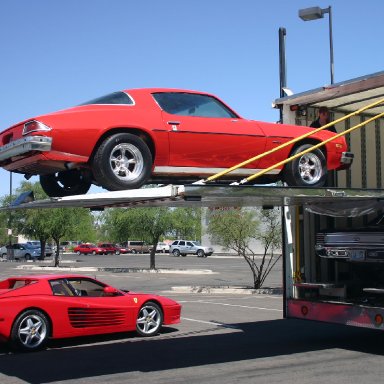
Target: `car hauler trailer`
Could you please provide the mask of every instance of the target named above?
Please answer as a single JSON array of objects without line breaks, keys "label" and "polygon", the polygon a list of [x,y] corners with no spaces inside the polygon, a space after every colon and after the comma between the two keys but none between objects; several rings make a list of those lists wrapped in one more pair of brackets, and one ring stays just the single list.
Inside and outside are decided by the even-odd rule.
[{"label": "car hauler trailer", "polygon": [[[381,117],[360,128],[346,137],[349,150],[354,153],[354,163],[350,169],[331,175],[328,185],[334,186],[334,198],[326,203],[317,201],[284,208],[284,221],[286,228],[284,239],[285,283],[285,316],[289,318],[299,318],[383,329],[384,313],[384,226],[376,220],[384,210],[383,200],[380,196],[383,192],[384,181],[383,176],[384,121]],[[317,110],[321,107],[327,107],[331,113],[331,120],[336,120],[359,109],[365,104],[373,102],[384,96],[384,71],[374,74],[275,100],[275,105],[282,110],[283,122],[301,125],[309,125],[317,116]],[[351,127],[359,124],[384,111],[384,104],[379,104],[361,114],[349,118],[336,126],[337,133],[347,131]],[[359,193],[358,188],[368,198],[364,201],[351,200],[349,196],[354,192]],[[375,220],[377,225],[367,225]]]},{"label": "car hauler trailer", "polygon": [[[240,206],[282,207],[283,230],[283,259],[284,317],[297,318],[384,329],[384,259],[378,251],[376,257],[368,257],[368,250],[358,246],[347,257],[345,252],[322,255],[316,249],[323,233],[343,232],[367,225],[371,217],[384,210],[383,169],[384,162],[381,151],[384,135],[381,131],[384,119],[378,118],[348,137],[355,160],[351,169],[338,172],[337,176],[333,177],[326,188],[296,188],[280,186],[226,185],[212,185],[204,180],[201,184],[180,186],[172,185],[163,187],[58,198],[22,203],[14,208],[37,208],[84,207],[97,210],[112,207],[171,206],[193,206],[197,207]],[[315,111],[321,106],[327,106],[335,117],[343,116],[383,97],[384,93],[384,72],[277,100],[274,104],[283,110],[284,122],[309,125],[315,117]],[[347,131],[354,125],[367,121],[372,115],[384,112],[383,104],[379,104],[358,116],[352,117],[336,127],[338,132]],[[382,243],[384,249],[384,231]],[[359,244],[359,238],[354,242]]]}]

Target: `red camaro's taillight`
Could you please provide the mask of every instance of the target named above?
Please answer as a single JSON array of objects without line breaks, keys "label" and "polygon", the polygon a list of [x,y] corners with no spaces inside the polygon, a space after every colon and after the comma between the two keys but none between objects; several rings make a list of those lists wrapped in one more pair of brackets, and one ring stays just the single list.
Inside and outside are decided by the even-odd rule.
[{"label": "red camaro's taillight", "polygon": [[24,124],[24,126],[22,134],[25,135],[26,135],[33,132],[50,131],[52,129],[51,128],[44,124],[38,121],[34,120],[33,120]]}]

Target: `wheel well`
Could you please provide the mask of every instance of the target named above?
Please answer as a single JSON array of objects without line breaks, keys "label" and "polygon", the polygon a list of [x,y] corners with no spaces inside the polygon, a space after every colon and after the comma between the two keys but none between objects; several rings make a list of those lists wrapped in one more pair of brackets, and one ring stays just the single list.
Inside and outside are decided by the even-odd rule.
[{"label": "wheel well", "polygon": [[[297,148],[302,145],[308,144],[315,145],[320,143],[320,141],[315,139],[305,139],[307,140],[300,141],[296,143],[295,144],[292,148],[290,152],[290,156],[292,155],[293,151]],[[322,151],[326,159],[327,159],[327,153],[326,148],[327,147],[323,146],[319,148],[318,149]]]},{"label": "wheel well", "polygon": [[29,308],[25,308],[18,313],[15,317],[12,323],[11,330],[12,330],[15,323],[19,316],[23,313],[30,310],[35,310],[43,313],[47,318],[49,322],[50,326],[50,334],[47,336],[52,337],[53,333],[53,325],[52,321],[50,317],[46,311],[40,308],[36,307],[27,307]]},{"label": "wheel well", "polygon": [[104,140],[109,137],[115,134],[122,133],[129,133],[136,136],[140,137],[147,145],[152,155],[152,158],[154,162],[155,154],[155,145],[150,135],[146,132],[140,129],[134,128],[124,127],[120,127],[118,128],[114,128],[106,132],[101,136],[99,138],[93,150],[92,154],[90,158],[92,160],[97,149]]},{"label": "wheel well", "polygon": [[156,299],[149,299],[143,303],[140,308],[147,304],[148,303],[154,303],[158,305],[162,313],[162,314],[164,318],[164,310],[162,304]]}]

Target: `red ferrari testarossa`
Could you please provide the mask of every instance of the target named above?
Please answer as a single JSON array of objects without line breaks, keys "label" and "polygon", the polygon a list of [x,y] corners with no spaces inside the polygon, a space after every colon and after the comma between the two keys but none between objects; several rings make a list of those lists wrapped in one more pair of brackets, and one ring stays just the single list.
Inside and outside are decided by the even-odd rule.
[{"label": "red ferrari testarossa", "polygon": [[12,347],[29,351],[43,348],[50,338],[61,338],[131,331],[135,330],[142,336],[151,336],[157,334],[162,325],[176,324],[180,322],[181,305],[168,298],[152,294],[126,292],[115,288],[90,277],[75,275],[30,275],[32,276],[12,277],[0,282],[0,340],[4,342],[10,342]]}]

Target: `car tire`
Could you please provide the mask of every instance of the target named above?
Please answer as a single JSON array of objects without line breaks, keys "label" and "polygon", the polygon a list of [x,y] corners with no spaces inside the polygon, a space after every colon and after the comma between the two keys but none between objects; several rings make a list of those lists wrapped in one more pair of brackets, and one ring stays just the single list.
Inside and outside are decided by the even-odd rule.
[{"label": "car tire", "polygon": [[176,249],[175,248],[172,252],[173,256],[178,257],[180,257],[180,250]]},{"label": "car tire", "polygon": [[92,255],[96,255],[96,251],[92,251]]},{"label": "car tire", "polygon": [[82,254],[80,253],[82,252],[78,251],[75,253],[79,256]]},{"label": "car tire", "polygon": [[205,253],[204,250],[200,249],[197,251],[197,257],[205,257]]},{"label": "car tire", "polygon": [[10,343],[12,348],[27,351],[35,351],[44,348],[47,342],[51,332],[51,325],[46,315],[42,312],[36,309],[28,310],[19,315],[13,325],[11,330]]},{"label": "car tire", "polygon": [[32,258],[30,254],[26,253],[24,256],[25,260],[28,261],[26,260],[31,260],[31,258]]},{"label": "car tire", "polygon": [[115,255],[120,255],[120,251],[115,251]]},{"label": "car tire", "polygon": [[92,184],[86,177],[84,177],[83,173],[77,170],[71,170],[67,171],[62,171],[54,174],[46,175],[39,175],[40,183],[45,193],[50,197],[63,197],[67,196],[76,195],[86,194],[90,188]]},{"label": "car tire", "polygon": [[7,254],[5,253],[3,253],[2,256],[3,259],[7,258]]},{"label": "car tire", "polygon": [[139,335],[146,337],[152,336],[157,334],[161,327],[163,323],[163,313],[160,307],[156,303],[152,302],[147,302],[141,307],[137,316],[136,323],[136,330]]},{"label": "car tire", "polygon": [[146,143],[140,137],[127,133],[118,133],[106,138],[97,149],[93,158],[92,167],[94,176],[97,182],[103,187],[108,190],[119,190],[140,188],[150,178],[152,167],[152,155]]},{"label": "car tire", "polygon": [[[314,149],[314,150],[300,156],[287,164],[284,170],[284,181],[290,186],[324,187],[327,177],[326,159],[323,153],[320,149]],[[305,144],[298,146],[292,151],[291,156],[295,155],[307,149],[313,145],[310,144]]]},{"label": "car tire", "polygon": [[134,249],[132,249],[131,252],[133,254],[137,254],[137,251]]}]

